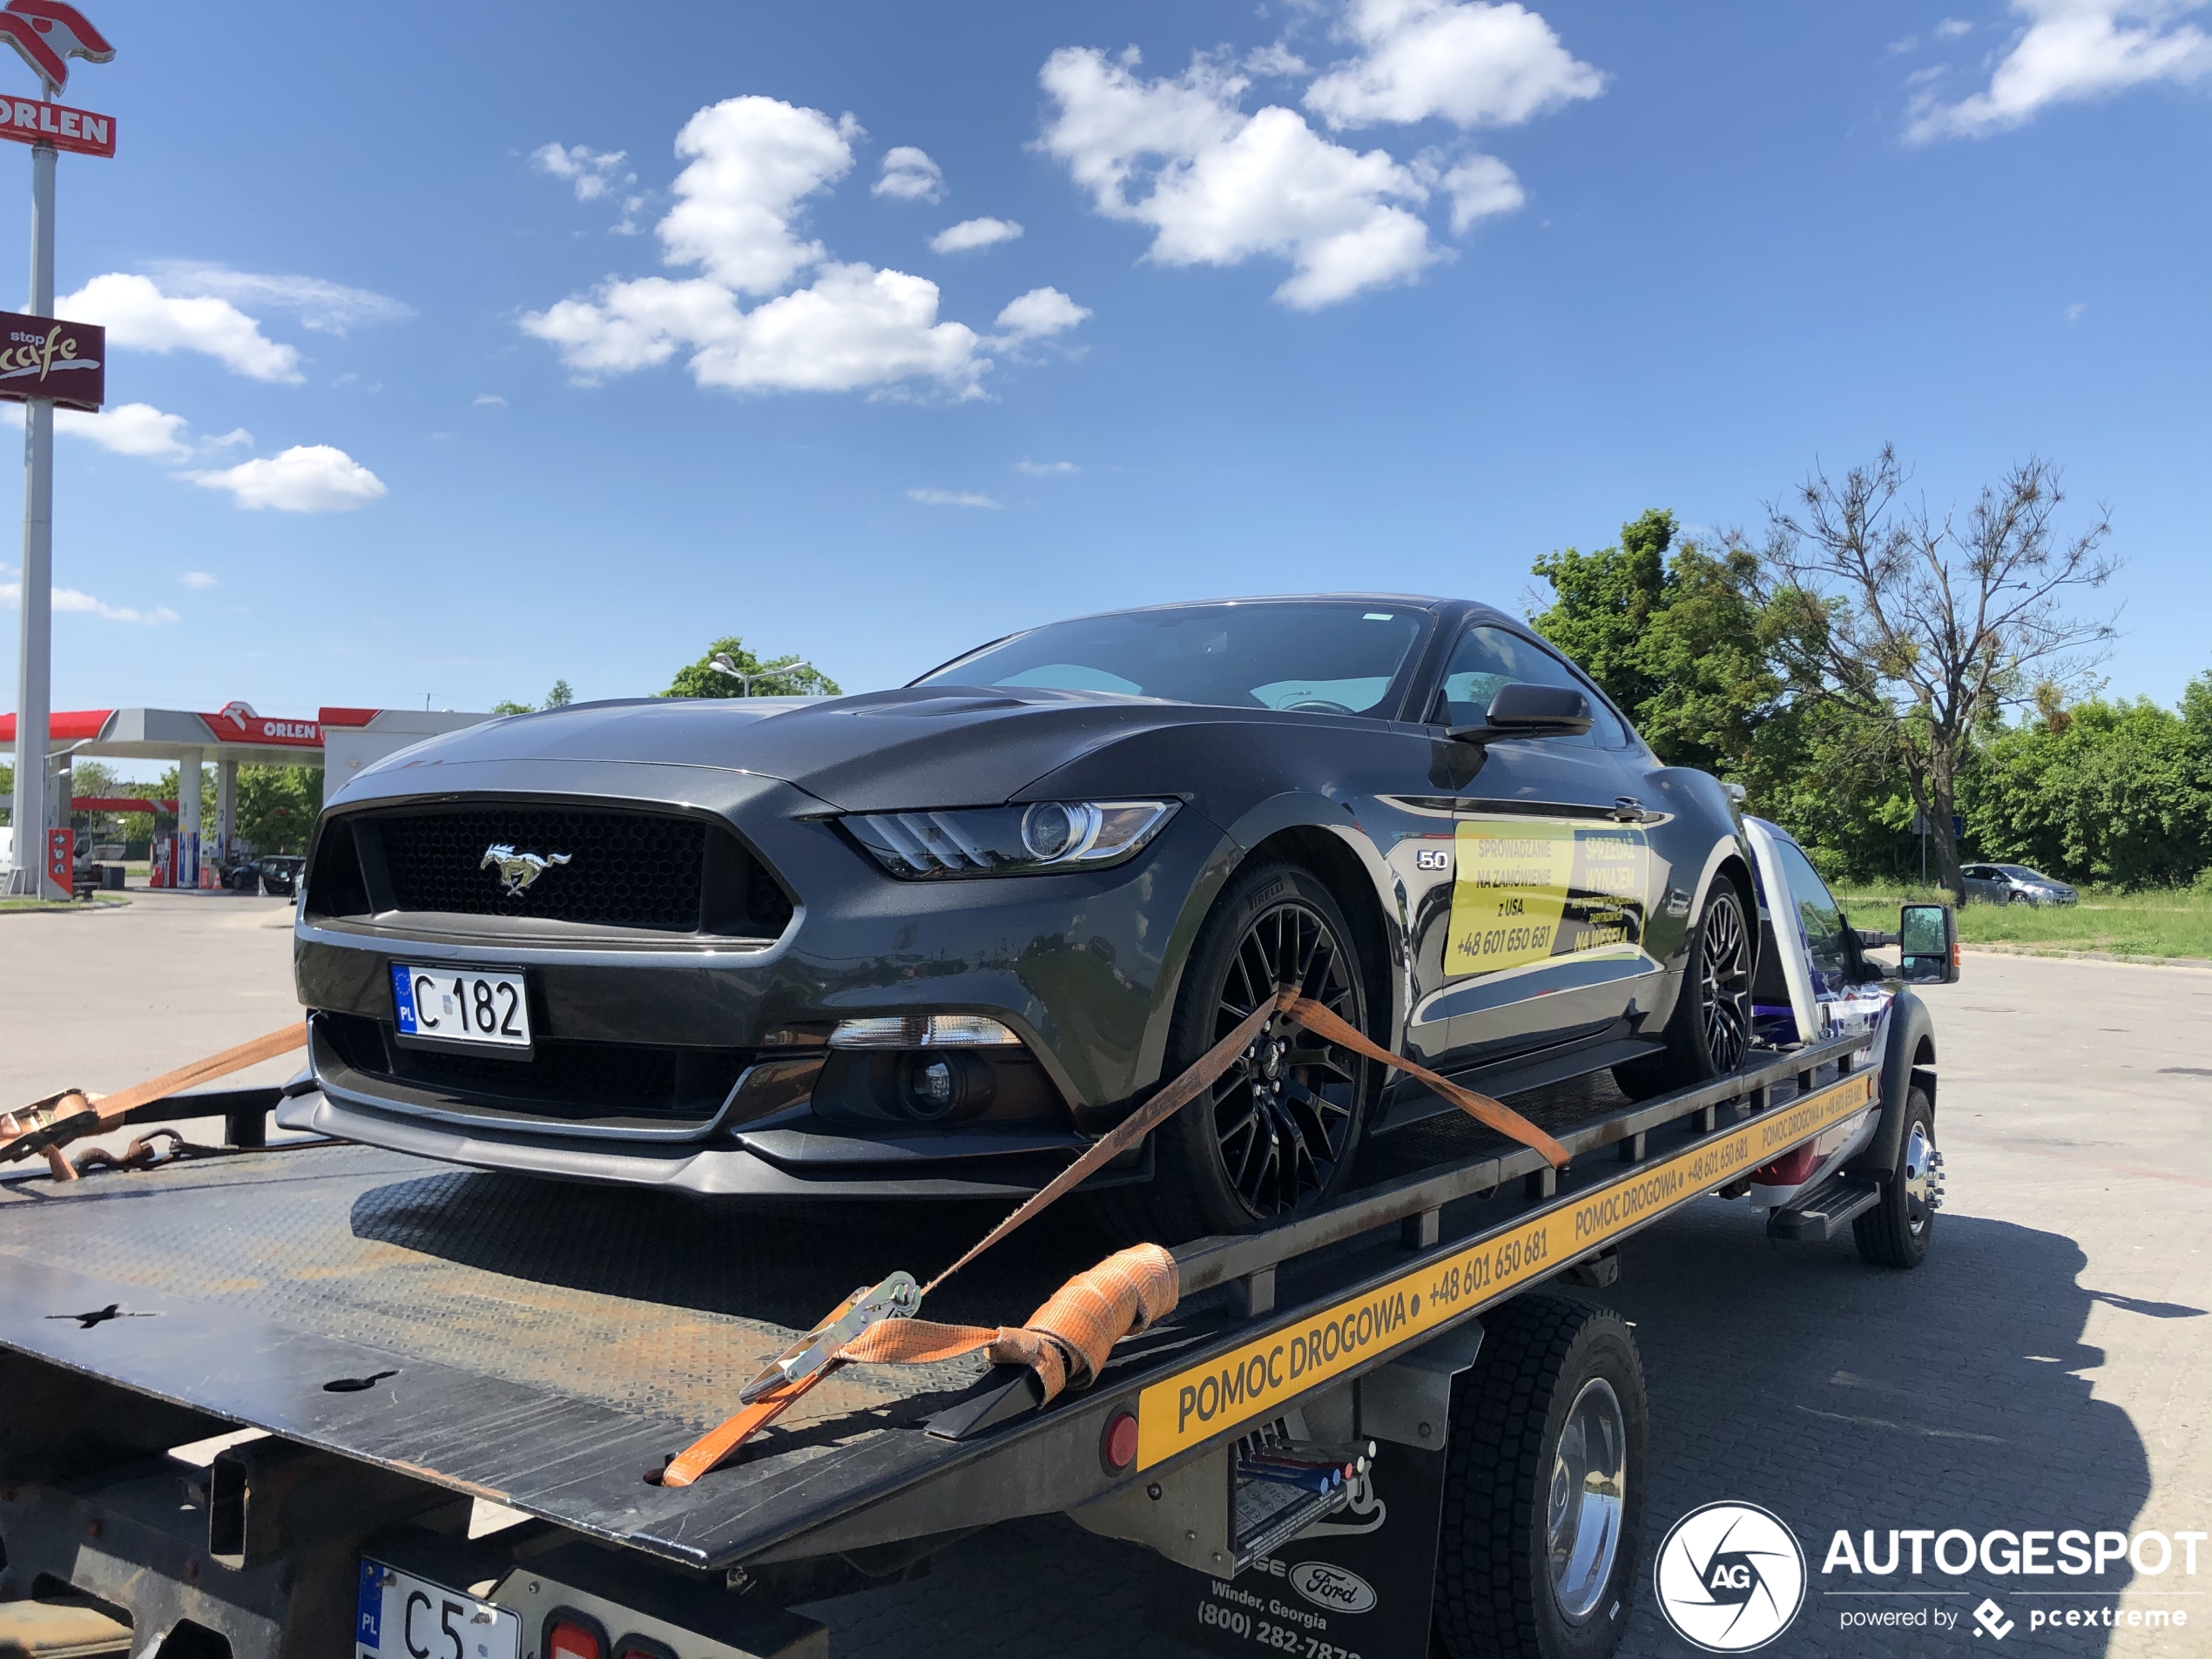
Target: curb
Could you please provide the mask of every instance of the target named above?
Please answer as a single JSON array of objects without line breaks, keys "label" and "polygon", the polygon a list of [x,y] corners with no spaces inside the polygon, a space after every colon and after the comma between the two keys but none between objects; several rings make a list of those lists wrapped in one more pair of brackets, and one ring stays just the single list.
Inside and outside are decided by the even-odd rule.
[{"label": "curb", "polygon": [[2212,959],[2194,957],[2172,957],[2010,945],[1995,943],[1962,944],[1960,949],[1968,953],[2065,959],[2134,965],[2212,970]]}]

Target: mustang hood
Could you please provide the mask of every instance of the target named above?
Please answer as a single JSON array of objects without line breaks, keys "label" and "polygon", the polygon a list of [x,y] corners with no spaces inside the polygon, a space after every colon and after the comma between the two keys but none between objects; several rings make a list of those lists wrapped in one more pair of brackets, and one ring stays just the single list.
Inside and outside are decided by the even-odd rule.
[{"label": "mustang hood", "polygon": [[[1192,722],[1188,705],[1120,695],[1034,689],[930,686],[829,699],[646,699],[583,705],[489,723],[411,747],[361,773],[391,792],[399,772],[442,765],[537,760],[685,765],[734,771],[786,781],[844,811],[996,804],[1076,759],[1127,737]],[[1273,711],[1224,709],[1204,711],[1226,722],[1282,719]]]}]

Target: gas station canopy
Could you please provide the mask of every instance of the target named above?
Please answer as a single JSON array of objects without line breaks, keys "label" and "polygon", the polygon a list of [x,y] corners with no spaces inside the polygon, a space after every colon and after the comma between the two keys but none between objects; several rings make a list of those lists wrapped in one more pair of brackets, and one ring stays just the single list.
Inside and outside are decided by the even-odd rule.
[{"label": "gas station canopy", "polygon": [[[314,765],[338,774],[334,789],[361,768],[417,742],[496,718],[489,713],[322,707],[314,719],[264,718],[243,701],[233,701],[215,713],[146,707],[53,712],[48,720],[48,767],[53,786],[45,792],[50,833],[60,833],[71,822],[70,770],[77,756],[175,761],[179,766],[178,814],[179,828],[192,841],[187,863],[196,880],[202,766],[212,762],[217,768],[215,853],[219,860],[228,848],[235,831],[238,765]],[[17,716],[0,714],[0,752],[17,747]],[[59,856],[66,867],[68,846],[64,834]]]},{"label": "gas station canopy", "polygon": [[[334,707],[322,707],[313,720],[261,717],[246,702],[233,701],[215,714],[168,709],[137,708],[56,711],[49,720],[49,752],[219,764],[327,765],[346,775],[403,746],[495,718],[486,713]],[[0,715],[0,749],[13,750],[17,742],[16,715]]]}]

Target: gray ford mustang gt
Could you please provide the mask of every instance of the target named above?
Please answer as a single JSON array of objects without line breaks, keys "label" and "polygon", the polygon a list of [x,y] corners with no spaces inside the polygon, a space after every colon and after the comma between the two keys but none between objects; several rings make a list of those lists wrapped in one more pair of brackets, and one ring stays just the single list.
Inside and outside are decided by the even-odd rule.
[{"label": "gray ford mustang gt", "polygon": [[[1501,1095],[1608,1068],[1638,1095],[1716,1075],[1743,1057],[1758,935],[1749,860],[1729,795],[1704,773],[1662,766],[1595,686],[1514,619],[1474,603],[1396,596],[1325,595],[1153,607],[1049,624],[988,644],[899,690],[829,699],[641,700],[583,705],[497,721],[428,742],[362,772],[333,798],[316,828],[294,946],[315,1083],[282,1122],[466,1165],[758,1197],[1001,1197],[1030,1192],[1288,981],[1387,1046],[1468,1086]],[[1257,1228],[1339,1194],[1364,1139],[1453,1109],[1416,1082],[1278,1022],[1199,1101],[1094,1179],[1106,1204],[1160,1238]]]}]

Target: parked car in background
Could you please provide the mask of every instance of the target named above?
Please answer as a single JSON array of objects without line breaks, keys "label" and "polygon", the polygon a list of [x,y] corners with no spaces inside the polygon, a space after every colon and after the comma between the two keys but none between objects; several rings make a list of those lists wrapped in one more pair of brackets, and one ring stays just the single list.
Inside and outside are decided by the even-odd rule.
[{"label": "parked car in background", "polygon": [[2078,902],[2078,890],[2029,867],[2015,864],[1973,863],[1961,868],[1966,902],[2018,903],[2069,905]]},{"label": "parked car in background", "polygon": [[300,874],[306,862],[304,857],[291,855],[273,855],[260,860],[256,867],[262,891],[269,894],[289,897],[294,895]]}]

